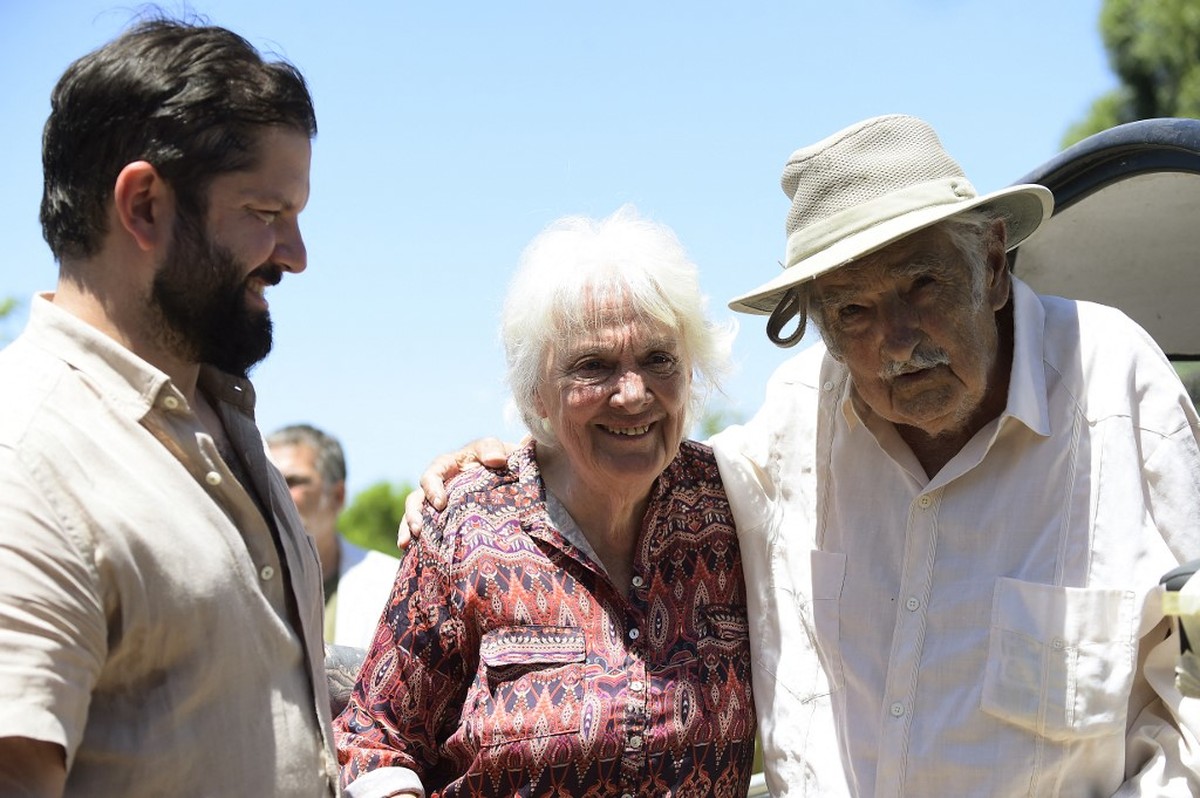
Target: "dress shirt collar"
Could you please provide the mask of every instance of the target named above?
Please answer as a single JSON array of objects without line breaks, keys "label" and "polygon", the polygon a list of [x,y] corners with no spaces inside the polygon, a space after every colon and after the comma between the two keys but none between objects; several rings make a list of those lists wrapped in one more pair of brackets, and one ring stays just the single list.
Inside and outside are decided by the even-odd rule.
[{"label": "dress shirt collar", "polygon": [[[166,374],[92,326],[53,303],[53,291],[34,295],[25,334],[33,343],[89,377],[114,405],[126,409],[132,418],[142,419],[168,392],[186,404],[186,399]],[[229,403],[252,417],[255,403],[255,393],[249,380],[232,376],[208,365],[201,365],[198,385],[216,401]]]}]

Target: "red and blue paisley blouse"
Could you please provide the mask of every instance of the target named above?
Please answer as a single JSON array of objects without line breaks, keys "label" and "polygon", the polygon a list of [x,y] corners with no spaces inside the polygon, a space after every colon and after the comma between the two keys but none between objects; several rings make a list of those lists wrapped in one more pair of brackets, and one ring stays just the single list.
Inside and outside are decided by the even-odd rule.
[{"label": "red and blue paisley blouse", "polygon": [[601,568],[552,525],[532,444],[514,453],[506,470],[476,469],[451,483],[447,510],[425,520],[426,531],[408,551],[348,706],[334,723],[343,786],[369,774],[362,786],[391,783],[379,770],[392,769],[400,784],[415,773],[429,796],[746,796],[751,771],[755,732],[743,573],[733,520],[710,448],[687,440],[654,486],[635,554],[633,588],[622,596]]}]

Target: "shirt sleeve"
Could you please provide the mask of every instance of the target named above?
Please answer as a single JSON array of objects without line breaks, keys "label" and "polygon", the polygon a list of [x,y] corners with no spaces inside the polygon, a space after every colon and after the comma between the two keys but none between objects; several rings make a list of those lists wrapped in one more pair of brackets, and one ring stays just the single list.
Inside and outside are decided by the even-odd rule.
[{"label": "shirt sleeve", "polygon": [[818,794],[831,797],[849,794],[836,739],[828,683],[812,641],[810,552],[814,546],[815,508],[814,438],[817,419],[817,386],[825,349],[818,344],[783,364],[769,380],[764,405],[746,425],[727,428],[711,440],[735,520],[745,576],[751,633],[753,687],[766,782],[773,796]]},{"label": "shirt sleeve", "polygon": [[349,703],[333,724],[342,784],[350,795],[390,795],[398,789],[419,789],[422,780],[439,764],[441,745],[455,728],[470,676],[463,660],[463,625],[456,610],[459,605],[444,536],[444,520],[453,514],[448,510],[439,519],[426,515],[425,533],[415,540],[401,563],[381,623],[391,634],[377,634],[361,669]]},{"label": "shirt sleeve", "polygon": [[0,449],[0,736],[17,736],[63,745],[69,769],[84,733],[91,693],[107,655],[106,611],[98,573],[80,523],[74,524],[60,516],[66,503],[49,499],[45,486],[38,484],[36,468],[27,468],[11,449]]},{"label": "shirt sleeve", "polygon": [[[1141,677],[1131,695],[1126,743],[1127,780],[1117,796],[1191,796],[1200,794],[1200,700],[1182,696],[1175,684],[1175,669],[1180,652],[1179,634],[1168,634],[1172,624],[1161,615],[1162,589],[1150,592],[1143,613],[1139,645]],[[1144,442],[1147,455],[1143,468],[1145,489],[1153,521],[1175,561],[1181,562],[1200,557],[1200,455],[1195,414],[1189,403],[1181,414],[1185,422],[1175,433]]]}]

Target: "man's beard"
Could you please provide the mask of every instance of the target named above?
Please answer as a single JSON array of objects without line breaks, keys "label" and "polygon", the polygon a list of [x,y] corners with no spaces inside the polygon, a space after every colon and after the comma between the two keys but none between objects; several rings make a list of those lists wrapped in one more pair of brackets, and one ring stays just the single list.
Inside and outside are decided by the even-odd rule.
[{"label": "man's beard", "polygon": [[[249,309],[245,303],[249,277],[231,252],[217,244],[204,234],[202,222],[181,214],[176,220],[176,229],[170,249],[155,275],[149,300],[153,326],[162,345],[186,362],[210,364],[225,372],[244,377],[252,367],[266,357],[272,347],[272,325],[268,312]],[[276,285],[282,277],[281,267],[265,263],[251,274],[269,285]]]}]

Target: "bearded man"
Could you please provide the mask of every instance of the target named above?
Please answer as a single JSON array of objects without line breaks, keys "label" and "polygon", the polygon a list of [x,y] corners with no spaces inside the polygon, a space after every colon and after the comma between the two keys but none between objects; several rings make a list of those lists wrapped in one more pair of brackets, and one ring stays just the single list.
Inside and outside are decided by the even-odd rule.
[{"label": "bearded man", "polygon": [[281,476],[270,464],[253,416],[254,392],[245,374],[271,350],[271,323],[263,290],[307,266],[297,218],[308,200],[311,141],[317,130],[312,100],[302,75],[288,63],[265,61],[247,41],[223,28],[161,20],[145,21],[68,67],[55,89],[43,139],[44,183],[41,218],[45,237],[59,264],[57,289],[34,297],[27,329],[0,356],[0,794],[161,796],[166,794],[317,796],[334,794],[328,696],[323,671],[320,565]]}]

